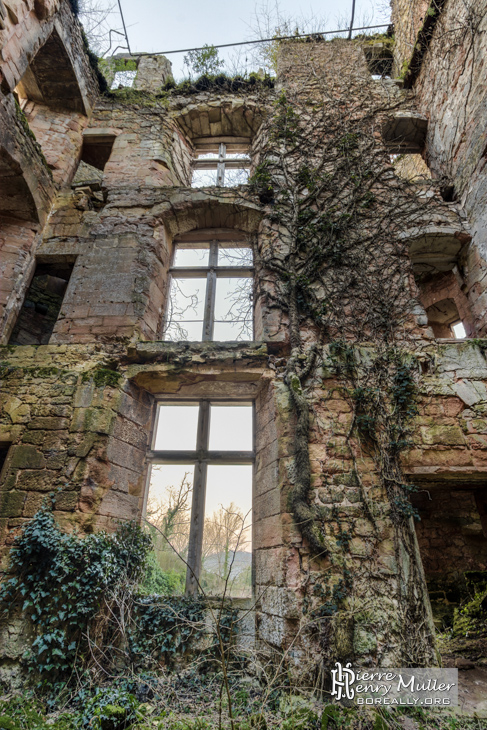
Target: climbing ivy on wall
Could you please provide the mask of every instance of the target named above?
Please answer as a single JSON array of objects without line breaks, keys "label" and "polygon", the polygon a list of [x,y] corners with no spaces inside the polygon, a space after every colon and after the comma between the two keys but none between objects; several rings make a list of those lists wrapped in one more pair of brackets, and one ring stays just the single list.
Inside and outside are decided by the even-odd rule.
[{"label": "climbing ivy on wall", "polygon": [[[291,60],[285,88],[276,98],[262,138],[258,164],[249,185],[266,210],[272,240],[257,252],[256,263],[260,270],[260,293],[269,308],[277,309],[288,330],[291,354],[277,369],[287,387],[295,415],[294,477],[288,504],[301,533],[317,558],[327,556],[341,565],[342,576],[321,591],[314,587],[314,595],[320,594],[329,614],[345,610],[356,576],[349,554],[350,535],[339,529],[333,535],[328,512],[316,504],[310,465],[309,441],[319,379],[323,368],[338,382],[341,397],[351,405],[352,417],[346,440],[362,500],[362,514],[372,525],[372,540],[379,542],[377,523],[380,514],[362,483],[358,455],[372,457],[377,481],[388,502],[398,568],[403,584],[397,595],[406,628],[403,637],[396,636],[405,664],[425,665],[435,660],[432,635],[425,614],[425,588],[416,548],[409,495],[414,489],[402,475],[401,454],[408,449],[416,411],[418,367],[412,354],[415,301],[405,231],[425,220],[425,204],[419,202],[410,184],[395,178],[385,149],[381,151],[372,129],[399,103],[396,97],[378,93],[354,68],[351,55],[349,66],[334,69],[333,79],[316,67],[310,50],[308,78],[302,70],[307,64],[300,58],[301,79],[294,80]],[[403,572],[402,550],[411,568]]]},{"label": "climbing ivy on wall", "polygon": [[32,675],[46,688],[55,688],[92,665],[114,672],[129,664],[134,667],[147,668],[161,661],[170,665],[173,657],[188,650],[189,642],[202,632],[204,602],[175,597],[147,596],[140,593],[139,584],[144,575],[146,563],[153,546],[151,537],[133,522],[124,522],[111,534],[102,531],[84,536],[64,533],[56,522],[50,504],[46,504],[24,528],[11,550],[10,577],[2,586],[0,592],[0,621],[16,607],[30,621],[33,632],[30,648],[24,660]]},{"label": "climbing ivy on wall", "polygon": [[32,623],[36,633],[27,661],[29,668],[48,681],[55,680],[72,669],[79,654],[88,651],[87,631],[90,623],[101,608],[107,594],[118,585],[133,584],[140,576],[146,556],[151,546],[151,539],[132,523],[123,523],[112,536],[102,531],[82,538],[75,534],[63,533],[54,518],[51,506],[45,505],[26,526],[11,551],[11,578],[1,586],[0,603],[5,613],[16,603]]}]

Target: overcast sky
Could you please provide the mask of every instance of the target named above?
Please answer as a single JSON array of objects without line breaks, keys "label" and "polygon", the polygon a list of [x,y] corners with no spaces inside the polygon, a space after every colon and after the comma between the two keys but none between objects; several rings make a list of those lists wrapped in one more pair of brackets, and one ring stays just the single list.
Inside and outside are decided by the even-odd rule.
[{"label": "overcast sky", "polygon": [[[252,465],[209,465],[208,470],[205,512],[207,518],[221,507],[229,508],[232,503],[240,510],[243,516],[247,516],[245,524],[249,525],[251,521],[252,493]],[[209,449],[219,451],[253,451],[252,425],[253,419],[253,410],[250,404],[228,406],[212,404],[210,411]],[[153,448],[169,451],[178,450],[196,450],[198,412],[199,406],[189,404],[160,404]],[[167,503],[167,489],[181,484],[184,477],[192,484],[194,468],[192,464],[181,465],[161,465],[153,467],[150,487],[149,498]]]},{"label": "overcast sky", "polygon": [[[271,0],[241,0],[237,3],[226,0],[186,0],[179,2],[159,0],[121,0],[132,52],[165,52],[182,48],[190,48],[206,44],[215,45],[254,39],[270,30],[271,36],[281,19],[291,19],[293,28],[297,23],[301,31],[332,30],[349,26],[353,0],[279,0],[278,4]],[[388,22],[389,17],[389,0],[356,0],[355,26]],[[183,54],[168,54],[176,79],[184,74]],[[221,50],[221,55],[230,67],[235,59],[235,50]],[[110,18],[111,27],[122,30],[118,10]],[[252,50],[245,46],[239,61],[250,63]],[[115,0],[98,0],[103,3]]]}]

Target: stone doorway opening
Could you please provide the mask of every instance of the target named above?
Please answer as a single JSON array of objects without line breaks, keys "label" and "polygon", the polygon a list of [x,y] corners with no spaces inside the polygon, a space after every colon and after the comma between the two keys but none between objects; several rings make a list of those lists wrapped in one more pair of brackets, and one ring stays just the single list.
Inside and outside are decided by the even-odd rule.
[{"label": "stone doorway opening", "polygon": [[472,480],[457,482],[446,480],[420,484],[417,492],[412,495],[411,501],[420,518],[416,523],[416,531],[436,627],[441,632],[453,626],[454,610],[469,600],[478,591],[487,586],[487,483]]}]

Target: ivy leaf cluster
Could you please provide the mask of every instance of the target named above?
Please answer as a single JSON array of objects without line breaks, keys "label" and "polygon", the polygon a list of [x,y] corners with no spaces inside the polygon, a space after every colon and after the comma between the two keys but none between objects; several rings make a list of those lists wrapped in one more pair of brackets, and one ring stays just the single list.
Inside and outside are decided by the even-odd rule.
[{"label": "ivy leaf cluster", "polygon": [[204,600],[200,597],[164,597],[152,595],[136,598],[133,611],[133,622],[128,632],[128,644],[131,661],[135,664],[156,662],[163,661],[166,665],[170,665],[175,656],[183,654],[188,650],[191,641],[201,635],[204,624]]},{"label": "ivy leaf cluster", "polygon": [[101,608],[108,588],[113,592],[117,585],[126,586],[137,581],[141,576],[148,553],[152,546],[151,538],[134,523],[122,523],[113,535],[103,531],[83,537],[63,533],[55,521],[51,507],[46,505],[34,516],[17,539],[11,552],[10,579],[4,583],[0,591],[0,610],[5,614],[14,606],[20,606],[22,612],[33,624],[36,635],[26,659],[27,665],[48,685],[72,670],[77,658],[82,659],[87,650],[86,634],[89,624]]}]

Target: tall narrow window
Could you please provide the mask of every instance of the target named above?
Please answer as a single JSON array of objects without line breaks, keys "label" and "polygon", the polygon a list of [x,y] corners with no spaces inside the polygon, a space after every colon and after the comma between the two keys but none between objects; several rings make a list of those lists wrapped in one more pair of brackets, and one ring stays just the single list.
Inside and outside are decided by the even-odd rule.
[{"label": "tall narrow window", "polygon": [[73,268],[73,263],[63,264],[38,264],[11,336],[9,344],[18,345],[39,345],[48,344],[58,318]]},{"label": "tall narrow window", "polygon": [[218,341],[253,340],[253,265],[252,250],[236,231],[221,230],[194,231],[180,238],[175,244],[168,309],[163,339],[174,341]]},{"label": "tall narrow window", "polygon": [[0,441],[0,479],[2,475],[3,468],[8,456],[9,450],[11,446],[11,442],[4,442]]},{"label": "tall narrow window", "polygon": [[252,541],[251,530],[253,442],[253,404],[236,402],[224,403],[203,401],[186,403],[161,403],[158,408],[153,447],[147,518],[155,542],[156,572],[164,592],[195,594],[200,591],[208,595],[251,597],[251,559]]},{"label": "tall narrow window", "polygon": [[249,145],[248,140],[241,142],[221,141],[208,138],[209,140],[195,143],[196,155],[193,170],[192,187],[201,187],[217,186],[233,187],[239,185],[246,184],[249,178],[250,166]]}]

